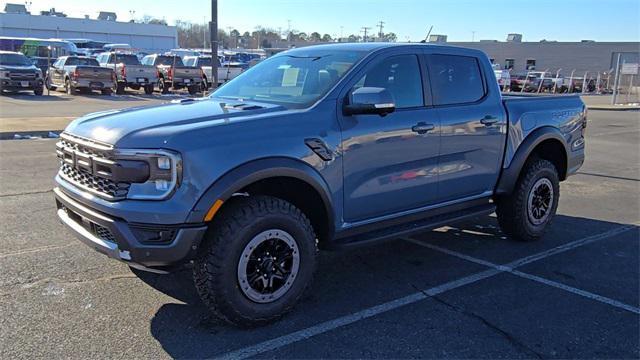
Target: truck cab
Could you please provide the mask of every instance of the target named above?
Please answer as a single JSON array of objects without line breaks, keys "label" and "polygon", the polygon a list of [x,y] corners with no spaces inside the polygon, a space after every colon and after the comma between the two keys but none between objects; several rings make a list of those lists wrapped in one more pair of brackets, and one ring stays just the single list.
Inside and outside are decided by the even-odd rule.
[{"label": "truck cab", "polygon": [[503,232],[516,241],[539,241],[553,220],[559,201],[559,183],[578,170],[584,160],[586,109],[579,97],[502,97],[488,58],[481,51],[433,44],[360,43],[311,46],[282,52],[257,64],[203,99],[180,99],[160,106],[89,114],[69,124],[56,148],[61,164],[55,192],[59,218],[83,243],[138,270],[166,273],[185,263],[193,262],[193,278],[202,300],[217,317],[240,326],[255,326],[276,320],[292,309],[307,289],[314,272],[318,249],[332,249],[395,238],[495,211]]}]

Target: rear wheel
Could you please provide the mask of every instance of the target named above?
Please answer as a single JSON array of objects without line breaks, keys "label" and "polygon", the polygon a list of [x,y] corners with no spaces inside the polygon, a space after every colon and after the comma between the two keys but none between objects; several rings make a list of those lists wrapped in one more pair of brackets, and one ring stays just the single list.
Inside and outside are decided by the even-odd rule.
[{"label": "rear wheel", "polygon": [[169,89],[168,89],[167,85],[164,80],[165,79],[159,79],[158,82],[158,88],[161,94],[167,94]]},{"label": "rear wheel", "polygon": [[116,94],[121,95],[125,93],[125,83],[117,82],[115,82],[113,88],[113,90]]},{"label": "rear wheel", "polygon": [[299,300],[309,285],[316,267],[316,237],[308,219],[299,209],[284,200],[267,196],[258,196],[236,200],[219,214],[208,232],[202,249],[194,264],[194,279],[198,293],[211,312],[223,320],[232,324],[245,327],[261,325],[274,321],[290,311]]},{"label": "rear wheel", "polygon": [[196,95],[200,90],[200,86],[198,85],[193,85],[195,86],[190,86],[188,87],[188,91],[190,95]]},{"label": "rear wheel", "polygon": [[72,95],[75,93],[75,89],[72,84],[71,85],[70,79],[67,78],[65,81],[65,91],[68,95]]},{"label": "rear wheel", "polygon": [[112,90],[108,88],[103,88],[101,91],[102,95],[106,95],[108,96],[112,94]]},{"label": "rear wheel", "polygon": [[154,85],[150,84],[152,85],[148,85],[144,86],[144,93],[148,95],[153,94],[154,89]]},{"label": "rear wheel", "polygon": [[497,212],[498,221],[503,232],[513,239],[521,241],[532,241],[537,240],[545,233],[553,219],[557,209],[559,197],[559,178],[557,170],[553,164],[547,160],[536,158],[532,158],[527,162],[512,194],[497,199]]}]

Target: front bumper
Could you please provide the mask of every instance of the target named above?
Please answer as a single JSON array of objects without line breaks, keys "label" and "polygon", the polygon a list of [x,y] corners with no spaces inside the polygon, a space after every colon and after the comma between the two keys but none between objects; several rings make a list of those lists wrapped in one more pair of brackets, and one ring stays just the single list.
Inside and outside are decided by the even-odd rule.
[{"label": "front bumper", "polygon": [[[189,224],[165,226],[146,224],[129,223],[125,220],[113,217],[94,210],[78,202],[65,193],[59,188],[54,188],[58,216],[64,225],[73,232],[78,239],[95,250],[117,260],[123,261],[131,266],[145,270],[159,272],[164,272],[169,268],[182,264],[193,258],[199,246],[207,227],[202,224]],[[141,228],[145,231],[171,231],[172,235],[168,242],[157,244],[144,243],[139,240]]]},{"label": "front bumper", "polygon": [[39,78],[33,79],[8,79],[2,78],[4,79],[0,79],[0,88],[3,90],[8,90],[12,91],[21,90],[33,90],[37,88],[41,88],[43,85],[43,80]]}]

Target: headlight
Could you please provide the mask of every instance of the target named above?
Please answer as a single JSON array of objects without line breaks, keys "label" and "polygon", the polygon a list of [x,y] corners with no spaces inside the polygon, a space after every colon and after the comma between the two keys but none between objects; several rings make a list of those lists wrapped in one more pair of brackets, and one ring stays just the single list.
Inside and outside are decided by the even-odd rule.
[{"label": "headlight", "polygon": [[149,175],[145,182],[132,182],[129,188],[127,198],[139,200],[161,200],[170,196],[176,188],[180,185],[182,173],[182,161],[180,155],[175,152],[167,150],[127,149],[116,150],[115,156],[119,160],[145,161],[148,165]]},{"label": "headlight", "polygon": [[36,72],[36,76],[37,78],[41,78],[42,76],[42,72],[39,68]]},{"label": "headlight", "polygon": [[0,71],[0,78],[9,78],[10,76],[10,72],[8,71]]}]

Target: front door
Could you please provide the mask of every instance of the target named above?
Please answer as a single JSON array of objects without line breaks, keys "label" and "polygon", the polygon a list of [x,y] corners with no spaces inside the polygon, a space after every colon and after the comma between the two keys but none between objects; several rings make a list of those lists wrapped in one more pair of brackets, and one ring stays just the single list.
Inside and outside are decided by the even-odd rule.
[{"label": "front door", "polygon": [[438,202],[445,202],[477,196],[490,195],[494,188],[500,173],[506,134],[506,115],[504,111],[497,86],[489,81],[495,81],[492,69],[482,69],[480,63],[476,57],[449,54],[445,55],[432,54],[427,56],[434,105],[438,108],[441,125],[441,138],[440,157],[438,167],[439,181]]},{"label": "front door", "polygon": [[423,79],[426,79],[422,58],[413,53],[391,56],[380,55],[363,69],[350,89],[352,91],[362,86],[386,88],[393,95],[396,106],[396,111],[385,116],[375,115],[339,115],[342,128],[342,143],[344,187],[344,221],[351,223],[413,209],[434,203],[437,192],[437,164],[439,141],[439,122],[437,112],[429,105],[430,99],[425,96]]}]

